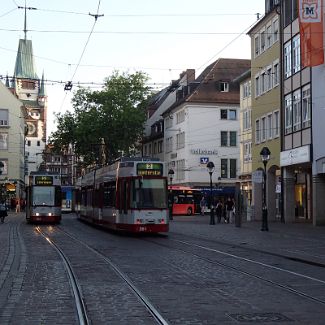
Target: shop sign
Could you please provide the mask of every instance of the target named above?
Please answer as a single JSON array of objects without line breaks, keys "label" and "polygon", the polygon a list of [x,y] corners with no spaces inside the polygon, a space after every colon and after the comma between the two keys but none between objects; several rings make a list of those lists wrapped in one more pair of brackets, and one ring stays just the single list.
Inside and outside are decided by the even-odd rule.
[{"label": "shop sign", "polygon": [[211,149],[191,149],[191,154],[196,155],[217,155],[218,153],[219,152],[215,149],[209,150]]},{"label": "shop sign", "polygon": [[280,166],[282,167],[301,163],[310,162],[310,146],[308,145],[306,146],[305,146],[289,150],[281,152],[280,155]]}]

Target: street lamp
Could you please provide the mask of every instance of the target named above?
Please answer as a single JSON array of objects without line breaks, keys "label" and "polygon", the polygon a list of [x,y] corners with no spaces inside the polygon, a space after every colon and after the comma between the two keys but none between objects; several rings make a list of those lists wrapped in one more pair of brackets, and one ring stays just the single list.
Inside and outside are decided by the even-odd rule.
[{"label": "street lamp", "polygon": [[173,201],[174,201],[172,189],[172,182],[174,175],[174,170],[172,169],[171,168],[168,172],[168,174],[170,182],[170,201],[171,201],[169,205],[169,219],[172,220],[173,220]]},{"label": "street lamp", "polygon": [[210,197],[209,201],[210,215],[210,225],[214,225],[215,224],[214,213],[212,202],[212,175],[215,169],[214,163],[211,160],[207,165],[207,169],[209,173],[210,177]]},{"label": "street lamp", "polygon": [[262,212],[262,226],[261,231],[268,231],[268,213],[266,201],[266,185],[267,175],[266,168],[267,164],[270,159],[270,155],[271,153],[268,147],[263,147],[263,148],[260,153],[261,158],[264,166],[264,172],[263,193]]}]

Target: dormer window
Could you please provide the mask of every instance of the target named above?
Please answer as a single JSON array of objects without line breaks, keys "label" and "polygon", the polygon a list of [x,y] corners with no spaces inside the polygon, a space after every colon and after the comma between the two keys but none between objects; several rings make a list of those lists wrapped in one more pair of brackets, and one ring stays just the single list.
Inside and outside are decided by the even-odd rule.
[{"label": "dormer window", "polygon": [[220,91],[223,92],[229,92],[229,83],[224,81],[221,81],[220,84]]}]

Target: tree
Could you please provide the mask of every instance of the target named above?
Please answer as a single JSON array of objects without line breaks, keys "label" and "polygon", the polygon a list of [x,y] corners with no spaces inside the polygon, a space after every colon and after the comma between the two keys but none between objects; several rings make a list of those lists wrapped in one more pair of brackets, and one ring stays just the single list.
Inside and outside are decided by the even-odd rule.
[{"label": "tree", "polygon": [[74,112],[66,112],[63,114],[57,114],[57,130],[51,134],[50,141],[56,148],[60,149],[66,147],[70,144],[74,146],[75,152],[78,156],[83,157],[85,163],[90,164],[101,160],[100,154],[100,150],[105,151],[106,163],[119,157],[123,154],[128,155],[135,152],[143,135],[144,123],[146,119],[146,110],[148,99],[151,94],[150,88],[145,85],[148,79],[147,75],[141,72],[137,72],[133,74],[115,72],[105,80],[105,84],[102,90],[98,91],[82,88],[75,92],[72,101]]}]

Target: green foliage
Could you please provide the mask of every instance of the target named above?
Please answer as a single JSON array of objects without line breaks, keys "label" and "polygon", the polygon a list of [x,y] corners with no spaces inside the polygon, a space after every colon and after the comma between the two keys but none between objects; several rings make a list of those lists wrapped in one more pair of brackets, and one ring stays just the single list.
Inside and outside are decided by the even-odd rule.
[{"label": "green foliage", "polygon": [[[146,119],[146,112],[147,102],[150,95],[150,90],[145,84],[148,79],[147,75],[141,72],[130,74],[114,72],[111,76],[106,79],[103,89],[99,91],[94,91],[82,88],[75,92],[72,101],[74,112],[66,112],[63,114],[57,114],[57,130],[51,134],[50,141],[56,148],[65,148],[70,144],[74,145],[75,152],[78,156],[83,157],[85,163],[88,164],[98,161],[104,163],[120,157],[122,153],[125,155],[131,154],[136,149],[143,134],[144,123]],[[102,161],[104,156],[102,152],[105,152],[105,161]]]}]

